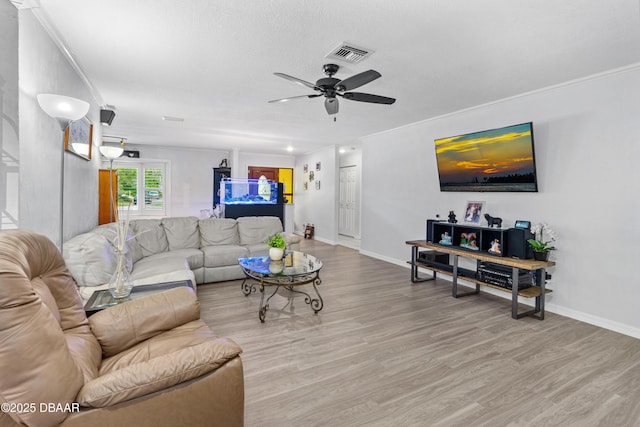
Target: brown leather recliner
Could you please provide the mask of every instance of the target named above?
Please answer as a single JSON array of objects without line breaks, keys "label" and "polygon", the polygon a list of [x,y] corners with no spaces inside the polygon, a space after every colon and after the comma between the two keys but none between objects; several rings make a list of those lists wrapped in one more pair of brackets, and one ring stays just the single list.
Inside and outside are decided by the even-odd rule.
[{"label": "brown leather recliner", "polygon": [[0,405],[0,426],[162,426],[243,426],[244,389],[241,348],[231,340],[217,337],[200,319],[199,303],[192,289],[183,287],[131,301],[103,310],[87,319],[74,281],[56,247],[47,237],[25,230],[0,230]]}]

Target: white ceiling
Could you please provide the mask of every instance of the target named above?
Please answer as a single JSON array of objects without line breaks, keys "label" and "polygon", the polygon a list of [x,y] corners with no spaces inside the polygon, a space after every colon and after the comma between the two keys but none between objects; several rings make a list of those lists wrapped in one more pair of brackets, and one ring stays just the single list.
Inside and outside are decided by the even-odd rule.
[{"label": "white ceiling", "polygon": [[[281,153],[291,144],[294,155],[330,144],[351,144],[363,136],[623,66],[640,62],[640,9],[638,0],[407,0],[399,1],[377,0],[132,0],[41,0],[37,14],[48,23],[94,87],[99,103],[116,105],[116,119],[105,133],[126,136],[130,143]],[[356,91],[398,98],[394,105],[376,105],[340,99],[340,111],[335,122],[325,111],[322,98],[268,104],[269,100],[314,92],[272,74],[279,71],[314,83],[321,76],[326,54],[344,40],[376,51],[372,56],[355,65],[337,62],[342,68],[335,77],[344,78],[369,69],[376,69],[383,76]],[[184,117],[184,122],[161,121],[162,116]]]}]

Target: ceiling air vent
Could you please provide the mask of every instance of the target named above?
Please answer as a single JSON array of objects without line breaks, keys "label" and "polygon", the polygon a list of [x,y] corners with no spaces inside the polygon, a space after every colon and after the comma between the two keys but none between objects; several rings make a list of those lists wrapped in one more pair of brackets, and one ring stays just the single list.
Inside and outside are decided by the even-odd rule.
[{"label": "ceiling air vent", "polygon": [[374,53],[374,50],[358,47],[350,43],[344,42],[339,45],[328,54],[327,53],[326,58],[339,60],[353,64],[357,63]]}]

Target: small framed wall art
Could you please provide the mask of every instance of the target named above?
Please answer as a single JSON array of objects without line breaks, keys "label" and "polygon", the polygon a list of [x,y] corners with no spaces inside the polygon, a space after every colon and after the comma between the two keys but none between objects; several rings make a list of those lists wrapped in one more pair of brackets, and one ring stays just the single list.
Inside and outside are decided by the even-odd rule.
[{"label": "small framed wall art", "polygon": [[316,171],[320,171],[321,169],[321,162],[316,162],[315,169]]},{"label": "small framed wall art", "polygon": [[93,126],[89,120],[84,116],[82,119],[72,122],[65,131],[64,136],[64,150],[72,153],[86,160],[91,160],[92,148],[92,136]]}]

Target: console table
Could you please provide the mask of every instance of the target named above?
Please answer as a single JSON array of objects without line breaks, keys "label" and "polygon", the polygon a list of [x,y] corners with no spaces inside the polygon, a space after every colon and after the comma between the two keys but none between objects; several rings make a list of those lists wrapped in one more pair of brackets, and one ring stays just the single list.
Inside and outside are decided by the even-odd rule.
[{"label": "console table", "polygon": [[[485,252],[468,250],[456,247],[442,245],[422,240],[405,241],[412,247],[411,256],[411,279],[412,283],[422,282],[435,279],[437,272],[452,276],[452,296],[456,298],[480,293],[480,285],[511,293],[512,298],[512,318],[517,319],[527,316],[540,320],[544,320],[544,312],[545,294],[552,291],[545,288],[546,273],[545,268],[555,266],[555,262],[547,261],[539,261],[531,259],[518,259],[495,256]],[[512,290],[478,280],[477,278],[465,276],[461,279],[475,284],[475,291],[458,293],[458,282],[459,274],[458,261],[459,257],[463,257],[511,267]],[[452,255],[452,270],[438,267],[436,263],[429,265],[418,262],[418,252],[420,248],[436,251]],[[519,289],[519,269],[535,272],[539,278],[537,284],[529,288]],[[535,308],[529,311],[518,313],[518,296],[529,298],[535,298]],[[418,268],[424,268],[433,271],[432,277],[420,278]]]}]

